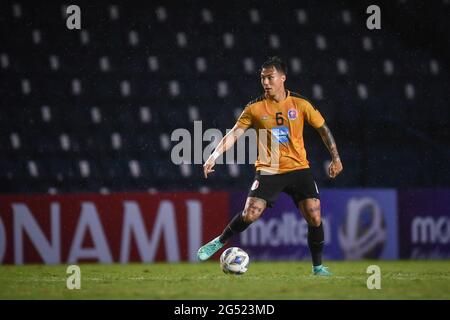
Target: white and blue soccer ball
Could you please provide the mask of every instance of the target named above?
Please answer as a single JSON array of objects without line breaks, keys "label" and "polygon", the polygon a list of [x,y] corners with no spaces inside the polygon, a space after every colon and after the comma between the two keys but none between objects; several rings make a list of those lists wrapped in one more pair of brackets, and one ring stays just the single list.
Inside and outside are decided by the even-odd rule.
[{"label": "white and blue soccer ball", "polygon": [[220,264],[221,268],[224,273],[229,274],[239,275],[243,274],[248,270],[249,260],[249,255],[245,251],[240,248],[236,247],[230,247],[224,251],[221,255],[220,260]]}]

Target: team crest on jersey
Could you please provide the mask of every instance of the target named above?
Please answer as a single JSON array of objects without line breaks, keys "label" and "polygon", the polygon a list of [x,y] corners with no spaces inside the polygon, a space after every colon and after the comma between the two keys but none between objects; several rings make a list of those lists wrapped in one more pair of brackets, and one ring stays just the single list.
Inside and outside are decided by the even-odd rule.
[{"label": "team crest on jersey", "polygon": [[268,120],[268,116],[266,115],[265,115],[261,117],[261,120]]},{"label": "team crest on jersey", "polygon": [[287,115],[288,113],[288,118],[289,120],[293,120],[297,119],[297,116],[298,114],[296,109],[289,109]]},{"label": "team crest on jersey", "polygon": [[257,180],[255,180],[251,187],[251,189],[252,191],[257,189],[259,185],[259,181]]}]

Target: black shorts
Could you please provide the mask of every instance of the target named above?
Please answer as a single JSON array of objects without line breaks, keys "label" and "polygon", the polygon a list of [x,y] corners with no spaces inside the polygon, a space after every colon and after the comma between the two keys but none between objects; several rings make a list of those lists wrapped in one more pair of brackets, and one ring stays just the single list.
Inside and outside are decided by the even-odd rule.
[{"label": "black shorts", "polygon": [[300,201],[310,198],[320,199],[319,192],[316,184],[312,175],[311,170],[308,168],[293,171],[281,174],[263,174],[259,171],[256,172],[255,179],[248,194],[248,197],[256,197],[265,200],[268,207],[272,207],[281,192],[285,192],[291,197],[297,207]]}]

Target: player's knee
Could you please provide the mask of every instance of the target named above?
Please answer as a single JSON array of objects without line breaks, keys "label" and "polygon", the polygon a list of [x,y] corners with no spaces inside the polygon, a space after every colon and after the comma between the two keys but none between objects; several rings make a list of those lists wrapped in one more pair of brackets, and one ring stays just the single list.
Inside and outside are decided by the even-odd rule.
[{"label": "player's knee", "polygon": [[316,214],[310,217],[310,225],[311,225],[315,227],[319,227],[321,223],[321,218],[320,213],[318,214]]},{"label": "player's knee", "polygon": [[310,207],[307,207],[306,210],[306,214],[309,226],[310,225],[316,227],[320,226],[321,222],[321,220],[320,207],[314,206]]},{"label": "player's knee", "polygon": [[246,204],[243,214],[243,218],[245,222],[250,223],[251,223],[257,220],[262,214],[265,209],[266,205],[264,200],[252,198],[248,198]]},{"label": "player's knee", "polygon": [[244,209],[243,217],[244,221],[248,223],[251,223],[257,220],[261,215],[262,214],[262,210],[254,209],[246,209],[245,211]]}]

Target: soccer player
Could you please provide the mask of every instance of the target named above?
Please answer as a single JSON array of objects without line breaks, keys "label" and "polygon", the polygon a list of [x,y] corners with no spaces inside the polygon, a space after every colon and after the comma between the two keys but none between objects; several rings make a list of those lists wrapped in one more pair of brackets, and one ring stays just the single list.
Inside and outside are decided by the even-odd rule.
[{"label": "soccer player", "polygon": [[[220,235],[203,246],[198,251],[198,259],[203,261],[208,259],[221,248],[232,236],[244,231],[249,225],[260,217],[267,206],[271,207],[281,192],[287,193],[292,199],[308,223],[308,244],[311,254],[313,266],[313,274],[327,276],[331,274],[322,263],[322,254],[324,239],[324,234],[321,217],[319,190],[310,170],[303,139],[303,127],[305,121],[317,130],[331,155],[331,161],[327,174],[334,179],[343,169],[334,138],[320,112],[305,99],[298,94],[285,89],[285,84],[287,70],[284,62],[279,57],[271,57],[262,65],[260,77],[264,94],[247,104],[234,127],[223,138],[203,166],[205,179],[212,172],[217,158],[231,147],[244,132],[248,128],[252,127],[257,130],[259,153],[255,163],[256,171],[255,179],[249,191],[244,210],[236,215],[229,223]],[[262,145],[261,141],[274,141],[279,144],[276,154],[271,154],[272,148]],[[260,132],[266,132],[267,136],[265,140],[259,138]]]}]

